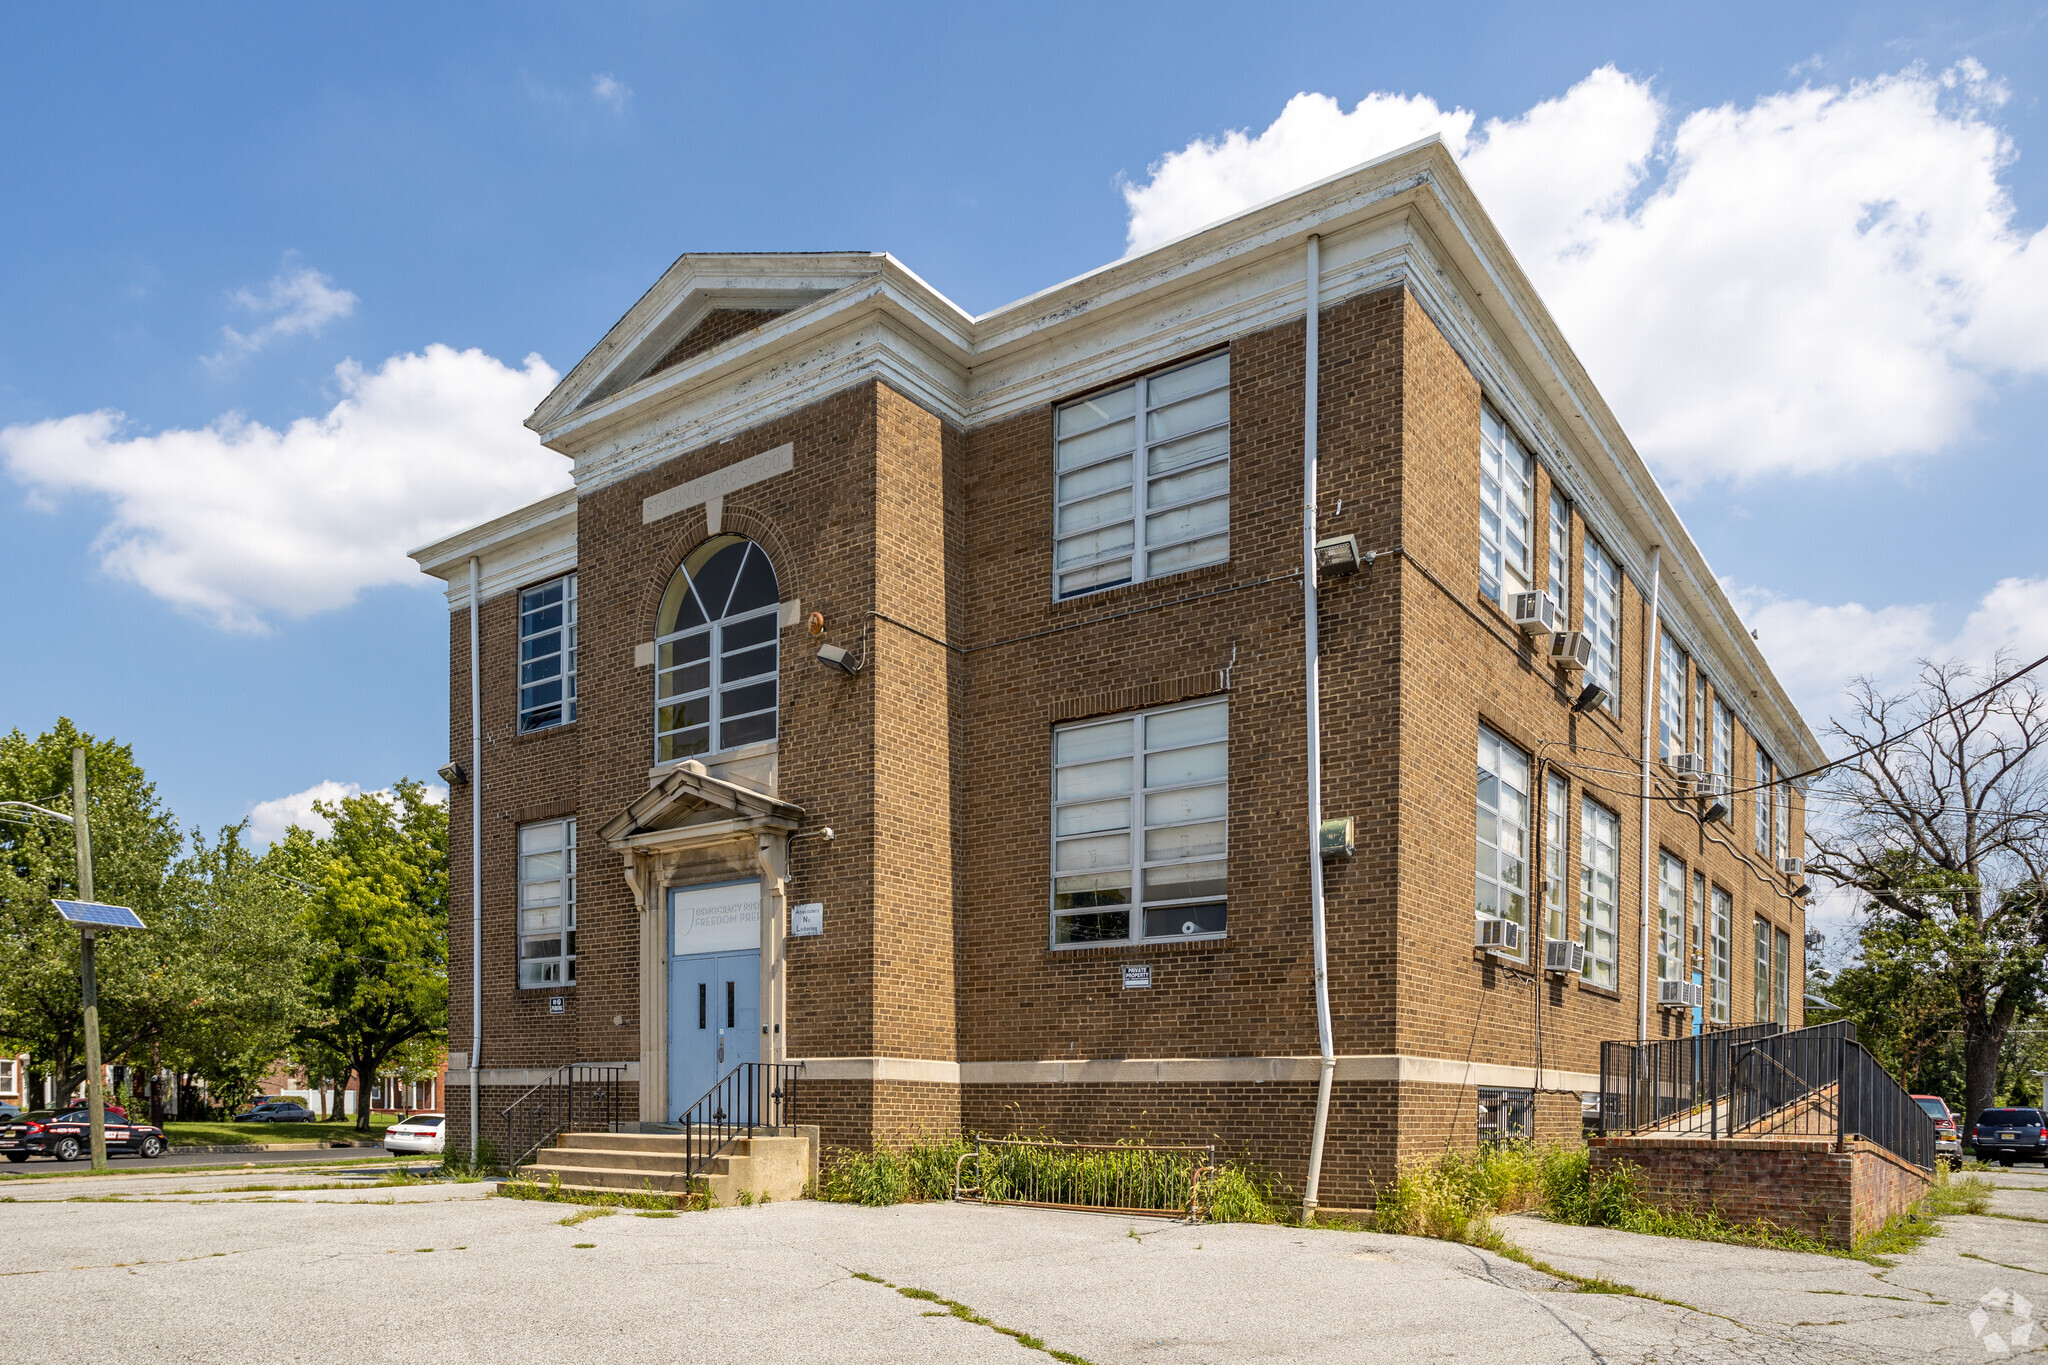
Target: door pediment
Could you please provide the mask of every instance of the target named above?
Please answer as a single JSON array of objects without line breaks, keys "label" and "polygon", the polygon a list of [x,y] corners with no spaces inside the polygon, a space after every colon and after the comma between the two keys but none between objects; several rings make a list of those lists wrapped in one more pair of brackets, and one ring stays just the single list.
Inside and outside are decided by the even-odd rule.
[{"label": "door pediment", "polygon": [[803,813],[800,807],[745,786],[713,777],[701,763],[688,759],[663,777],[598,831],[610,847],[621,850],[676,850],[693,844],[726,840],[745,832],[792,832],[801,826]]}]

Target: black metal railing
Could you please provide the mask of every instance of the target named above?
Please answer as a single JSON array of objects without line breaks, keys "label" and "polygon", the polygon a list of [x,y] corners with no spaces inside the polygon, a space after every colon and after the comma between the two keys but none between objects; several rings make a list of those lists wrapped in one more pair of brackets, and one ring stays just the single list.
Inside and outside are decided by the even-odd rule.
[{"label": "black metal railing", "polygon": [[1719,1123],[1720,1135],[1726,1135],[1726,1116],[1717,1112],[1717,1101],[1725,1101],[1737,1048],[1784,1031],[1781,1025],[1768,1023],[1716,1030],[1695,1036],[1644,1043],[1604,1042],[1601,1049],[1602,1098],[1601,1131],[1610,1134],[1636,1132],[1680,1122],[1687,1133]]},{"label": "black metal railing", "polygon": [[1916,1165],[1931,1168],[1934,1161],[1934,1124],[1907,1091],[1857,1042],[1852,1021],[1838,1022],[1793,1030],[1770,1024],[1644,1044],[1608,1042],[1602,1044],[1602,1132],[1612,1135],[1653,1133],[1703,1138],[1820,1137],[1838,1142],[1860,1136]]},{"label": "black metal railing", "polygon": [[739,1063],[677,1118],[684,1133],[688,1175],[696,1176],[708,1169],[712,1161],[736,1140],[764,1127],[779,1129],[795,1123],[795,1083],[804,1070],[804,1063],[748,1063]]},{"label": "black metal railing", "polygon": [[625,1064],[566,1064],[502,1110],[506,1136],[506,1170],[517,1171],[545,1144],[574,1127],[614,1129],[622,1118]]}]

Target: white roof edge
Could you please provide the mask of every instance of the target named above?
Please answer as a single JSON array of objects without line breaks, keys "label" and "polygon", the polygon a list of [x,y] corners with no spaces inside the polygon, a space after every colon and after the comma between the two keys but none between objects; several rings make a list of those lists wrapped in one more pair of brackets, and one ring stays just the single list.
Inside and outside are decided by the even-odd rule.
[{"label": "white roof edge", "polygon": [[457,566],[472,556],[525,535],[547,530],[576,517],[578,494],[573,486],[518,509],[408,552],[408,557],[418,562],[425,574],[453,582]]}]

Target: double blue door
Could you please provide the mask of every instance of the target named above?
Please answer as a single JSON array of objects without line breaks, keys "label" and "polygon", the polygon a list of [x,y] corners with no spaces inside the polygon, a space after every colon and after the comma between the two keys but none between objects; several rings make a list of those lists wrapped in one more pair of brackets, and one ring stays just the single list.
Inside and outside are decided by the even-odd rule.
[{"label": "double blue door", "polygon": [[737,1065],[760,1059],[759,950],[747,952],[713,953],[671,957],[669,977],[668,1121],[674,1121]]}]

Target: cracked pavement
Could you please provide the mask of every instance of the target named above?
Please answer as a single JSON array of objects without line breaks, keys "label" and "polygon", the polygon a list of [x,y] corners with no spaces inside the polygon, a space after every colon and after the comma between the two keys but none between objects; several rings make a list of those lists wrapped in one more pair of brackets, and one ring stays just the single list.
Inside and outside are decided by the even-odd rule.
[{"label": "cracked pavement", "polygon": [[[1996,1217],[1959,1218],[1889,1270],[1843,1258],[1710,1245],[1506,1217],[1500,1228],[1531,1254],[1574,1274],[1609,1278],[1679,1303],[1588,1292],[1490,1253],[1451,1244],[1365,1233],[1166,1222],[953,1204],[871,1209],[803,1202],[644,1219],[627,1210],[562,1227],[573,1207],[487,1198],[488,1184],[372,1187],[373,1172],[339,1190],[241,1191],[243,1184],[331,1183],[332,1170],[10,1182],[0,1214],[0,1298],[13,1301],[9,1344],[21,1358],[94,1359],[104,1350],[106,1324],[144,1314],[150,1329],[124,1337],[122,1357],[204,1362],[350,1362],[543,1357],[554,1361],[853,1362],[1048,1360],[997,1332],[855,1276],[855,1271],[963,1303],[988,1320],[1093,1362],[1400,1361],[1438,1360],[1863,1362],[1996,1359],[2038,1292],[2048,1320],[2048,1174],[1994,1171]],[[2042,1350],[2038,1328],[2016,1347]]]}]

